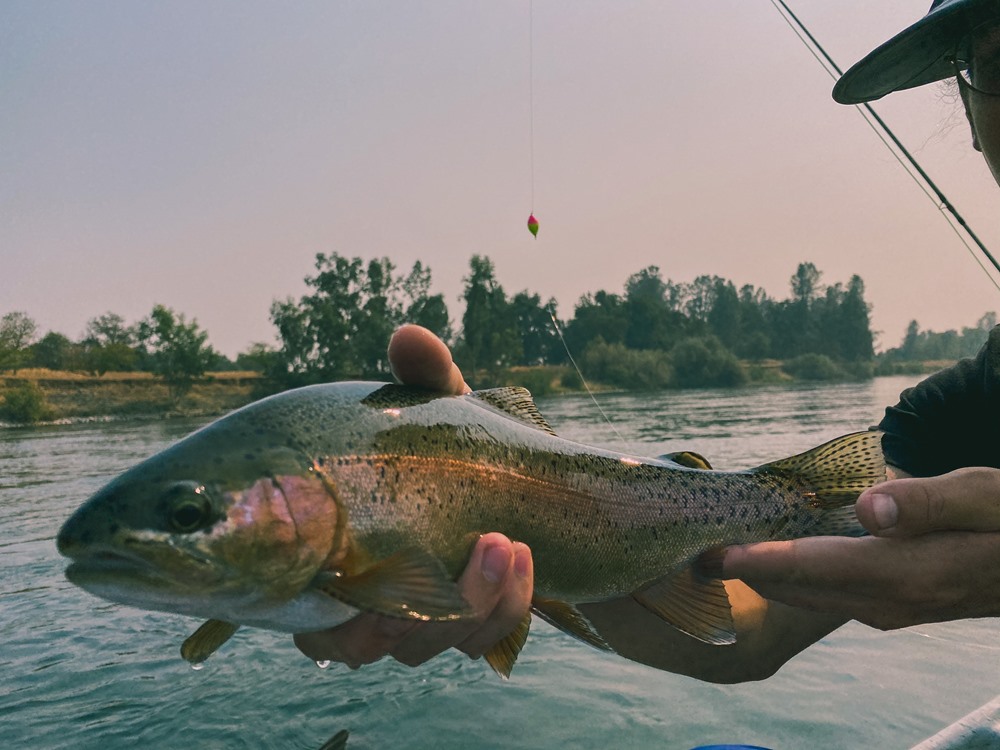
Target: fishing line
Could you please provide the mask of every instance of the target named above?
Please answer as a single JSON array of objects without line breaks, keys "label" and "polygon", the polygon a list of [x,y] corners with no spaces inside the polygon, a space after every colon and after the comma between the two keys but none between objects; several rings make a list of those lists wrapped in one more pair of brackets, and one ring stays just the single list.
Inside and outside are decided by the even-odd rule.
[{"label": "fishing line", "polygon": [[[970,238],[999,274],[1000,264],[954,206],[868,102],[854,105],[863,118],[910,177],[936,206],[952,230],[995,287],[1000,291],[1000,284],[968,242]],[[773,7],[828,74],[835,80],[844,74],[840,68],[783,0],[770,0]],[[965,234],[958,230],[960,225]],[[892,140],[892,146],[886,139]]]},{"label": "fishing line", "polygon": [[534,139],[534,89],[533,36],[533,0],[529,0],[529,117],[529,160],[530,176],[531,208],[530,215],[534,215],[535,191]]},{"label": "fishing line", "polygon": [[629,452],[633,452],[629,443],[621,434],[601,406],[592,390],[586,380],[580,368],[573,357],[559,325],[553,313],[549,311],[550,318],[554,329],[563,345],[567,355],[582,383],[587,393],[601,415],[617,437],[619,441]]}]

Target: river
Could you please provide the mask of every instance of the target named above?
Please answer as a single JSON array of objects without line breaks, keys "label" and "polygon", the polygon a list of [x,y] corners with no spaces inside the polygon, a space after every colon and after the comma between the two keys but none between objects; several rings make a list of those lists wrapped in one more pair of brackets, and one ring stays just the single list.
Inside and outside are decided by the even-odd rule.
[{"label": "river", "polygon": [[[930,625],[887,633],[850,623],[806,651],[767,681],[724,687],[650,669],[592,649],[537,621],[509,682],[501,682],[486,665],[452,652],[414,670],[387,660],[356,671],[334,665],[323,671],[300,654],[285,635],[244,629],[198,672],[178,658],[179,643],[199,624],[189,618],[134,610],[98,600],[66,582],[53,538],[65,517],[108,478],[199,426],[194,421],[104,422],[0,430],[0,747],[111,750],[119,748],[285,748],[315,750],[338,729],[350,729],[349,750],[384,748],[686,748],[709,743],[740,742],[774,748],[907,748],[1000,693],[1000,620],[986,620]],[[702,453],[719,469],[739,469],[802,451],[843,433],[870,426],[913,378],[893,377],[855,384],[601,395],[599,408],[585,395],[540,399],[541,411],[564,437],[651,456],[686,448]]]}]

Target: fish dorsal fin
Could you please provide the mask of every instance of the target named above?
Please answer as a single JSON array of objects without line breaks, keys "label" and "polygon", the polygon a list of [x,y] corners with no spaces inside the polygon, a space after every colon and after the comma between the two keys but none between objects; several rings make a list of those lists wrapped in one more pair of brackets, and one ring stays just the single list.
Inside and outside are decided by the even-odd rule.
[{"label": "fish dorsal fin", "polygon": [[502,388],[479,390],[468,395],[484,402],[513,418],[552,435],[556,434],[539,412],[530,392],[525,388],[517,386],[511,386]]},{"label": "fish dorsal fin", "polygon": [[596,630],[585,616],[573,605],[563,601],[534,597],[532,601],[532,609],[544,620],[555,627],[599,649],[613,652],[614,650]]},{"label": "fish dorsal fin", "polygon": [[411,547],[400,551],[355,574],[348,574],[342,571],[324,572],[318,576],[317,585],[320,590],[349,605],[362,610],[393,617],[423,621],[447,621],[456,620],[472,615],[473,611],[460,593],[457,585],[450,577],[440,560],[422,549]]},{"label": "fish dorsal fin", "polygon": [[881,431],[865,431],[842,436],[801,454],[760,466],[752,471],[760,473],[778,473],[792,476],[807,487],[810,494],[815,494],[814,503],[816,507],[827,509],[839,507],[854,502],[865,489],[886,479],[886,466],[881,447]]},{"label": "fish dorsal fin", "polygon": [[515,629],[505,637],[492,646],[483,656],[488,663],[501,678],[508,679],[519,654],[525,643],[530,629],[531,614],[529,611]]},{"label": "fish dorsal fin", "polygon": [[716,645],[729,645],[735,643],[736,637],[729,598],[723,583],[720,579],[703,579],[697,576],[689,566],[633,594],[633,598],[649,610],[676,628],[699,640]]},{"label": "fish dorsal fin", "polygon": [[183,643],[180,650],[182,658],[193,664],[201,664],[228,640],[240,628],[238,624],[214,619],[210,619],[204,623],[190,636]]},{"label": "fish dorsal fin", "polygon": [[693,451],[679,451],[661,455],[658,458],[663,461],[668,461],[689,468],[704,470],[711,470],[712,467],[708,460],[699,454]]}]

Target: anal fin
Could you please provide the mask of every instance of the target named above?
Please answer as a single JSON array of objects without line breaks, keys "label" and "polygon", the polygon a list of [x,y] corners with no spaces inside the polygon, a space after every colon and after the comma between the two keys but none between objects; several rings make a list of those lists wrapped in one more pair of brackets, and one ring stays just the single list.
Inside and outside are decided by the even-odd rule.
[{"label": "anal fin", "polygon": [[423,621],[446,621],[457,620],[474,613],[440,561],[425,550],[413,547],[400,551],[355,574],[322,573],[317,582],[320,589],[335,598],[361,610],[393,617]]},{"label": "anal fin", "polygon": [[729,599],[722,579],[701,579],[689,566],[633,594],[633,598],[649,610],[679,630],[707,643],[718,645],[730,645],[736,642],[736,636]]},{"label": "anal fin", "polygon": [[613,652],[614,650],[594,628],[586,617],[574,605],[562,601],[535,597],[532,601],[532,610],[550,624],[566,633],[575,637],[584,642],[601,650]]},{"label": "anal fin", "polygon": [[519,654],[525,643],[530,629],[531,615],[529,611],[515,629],[505,637],[492,646],[483,656],[486,661],[501,678],[508,679]]},{"label": "anal fin", "polygon": [[181,657],[192,664],[201,664],[228,640],[239,629],[240,625],[215,619],[210,619],[204,623],[190,636],[183,643],[180,650]]}]

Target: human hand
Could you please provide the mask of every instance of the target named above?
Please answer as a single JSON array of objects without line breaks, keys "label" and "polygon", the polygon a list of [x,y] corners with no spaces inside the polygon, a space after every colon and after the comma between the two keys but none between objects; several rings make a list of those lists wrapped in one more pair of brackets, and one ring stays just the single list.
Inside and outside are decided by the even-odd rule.
[{"label": "human hand", "polygon": [[[376,661],[388,654],[404,664],[415,666],[454,646],[474,658],[478,658],[494,644],[515,629],[529,611],[533,584],[533,571],[530,551],[526,545],[510,540],[500,533],[489,533],[480,538],[458,583],[460,591],[474,613],[471,617],[449,623],[420,623],[365,613],[337,627],[323,631],[295,634],[295,644],[304,654],[317,661],[340,661],[353,668]],[[389,343],[388,353],[393,372],[401,382],[455,395],[470,392],[445,343],[427,329],[406,324],[395,332]]]},{"label": "human hand", "polygon": [[873,536],[861,538],[822,537],[730,547],[726,551],[722,568],[723,577],[741,579],[764,597],[811,610],[839,614],[885,630],[930,622],[1000,615],[1000,470],[989,468],[964,468],[939,477],[894,479],[871,488],[861,495],[856,505],[857,518]]}]

